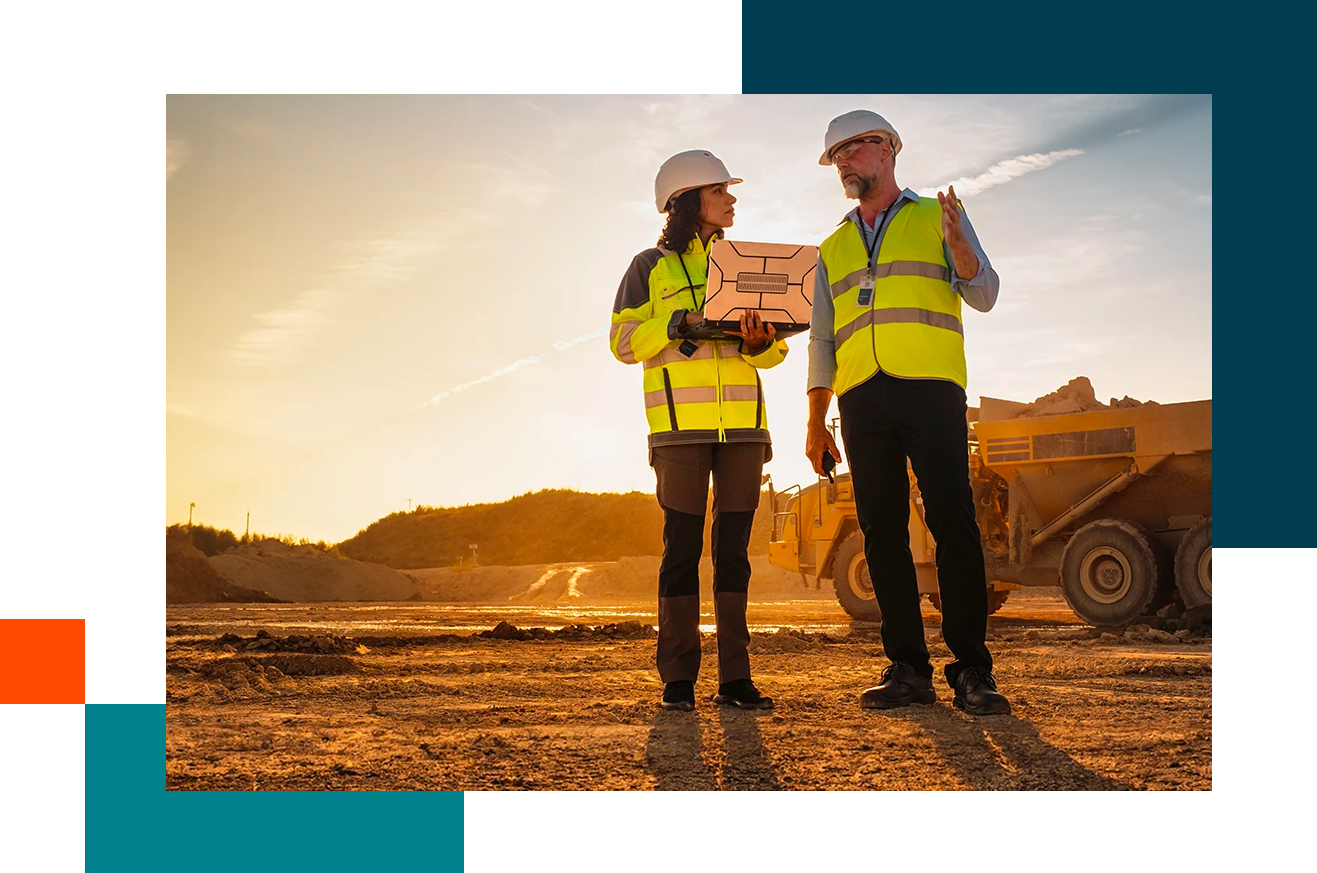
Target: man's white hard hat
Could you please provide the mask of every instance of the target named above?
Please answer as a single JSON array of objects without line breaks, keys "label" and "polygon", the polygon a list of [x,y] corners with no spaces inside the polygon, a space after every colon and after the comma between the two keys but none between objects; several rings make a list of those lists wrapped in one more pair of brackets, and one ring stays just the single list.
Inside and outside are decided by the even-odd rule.
[{"label": "man's white hard hat", "polygon": [[898,154],[902,147],[901,138],[884,117],[868,110],[855,110],[836,117],[830,122],[825,137],[825,148],[819,160],[820,165],[828,167],[831,163],[831,156],[836,149],[850,141],[868,136],[885,136],[893,142],[894,154]]},{"label": "man's white hard hat", "polygon": [[742,182],[742,179],[732,177],[722,161],[707,150],[690,150],[673,155],[662,164],[655,179],[655,202],[659,213],[667,212],[672,199],[689,190],[719,183],[733,184]]}]

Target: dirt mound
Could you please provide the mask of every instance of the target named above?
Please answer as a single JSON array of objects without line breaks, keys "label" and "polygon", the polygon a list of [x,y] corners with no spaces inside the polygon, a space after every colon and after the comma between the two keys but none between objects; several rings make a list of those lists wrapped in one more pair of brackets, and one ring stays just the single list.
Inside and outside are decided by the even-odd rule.
[{"label": "dirt mound", "polygon": [[1036,400],[1022,409],[1013,417],[1018,418],[1057,415],[1092,411],[1102,409],[1132,408],[1147,405],[1158,405],[1153,401],[1140,401],[1126,396],[1119,400],[1112,398],[1109,404],[1104,404],[1097,400],[1091,382],[1087,377],[1079,376],[1057,390]]},{"label": "dirt mound", "polygon": [[227,633],[215,640],[214,645],[228,651],[252,651],[256,650],[301,652],[321,654],[338,654],[349,653],[364,654],[370,651],[367,647],[350,637],[329,635],[311,636],[292,635],[284,637],[277,637],[261,629],[254,638],[249,639],[232,633]]},{"label": "dirt mound", "polygon": [[233,584],[222,578],[203,553],[191,543],[185,532],[170,530],[167,534],[166,553],[166,602],[170,604],[224,602],[283,602],[279,599],[264,591]]},{"label": "dirt mound", "polygon": [[276,597],[295,602],[352,601],[403,601],[416,597],[416,587],[407,576],[383,565],[366,563],[330,554],[312,546],[290,546],[275,540],[264,540],[240,546],[210,559],[212,566],[227,583],[268,591]]},{"label": "dirt mound", "polygon": [[[657,578],[661,559],[657,556],[622,557],[616,562],[579,563],[462,569],[439,568],[404,572],[414,581],[424,600],[446,602],[513,602],[522,603],[624,601],[648,600],[657,596]],[[750,595],[755,600],[804,599],[833,600],[830,585],[804,587],[800,575],[772,565],[764,555],[750,558],[752,569]],[[701,593],[707,599],[712,599],[712,561],[707,558],[700,563]]]}]

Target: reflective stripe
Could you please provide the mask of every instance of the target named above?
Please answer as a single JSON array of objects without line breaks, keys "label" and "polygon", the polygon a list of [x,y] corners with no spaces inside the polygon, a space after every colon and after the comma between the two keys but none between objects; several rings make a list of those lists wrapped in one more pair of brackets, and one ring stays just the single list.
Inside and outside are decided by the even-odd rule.
[{"label": "reflective stripe", "polygon": [[610,341],[617,337],[617,357],[628,364],[637,362],[631,347],[631,336],[641,323],[637,320],[618,324],[612,324],[610,328]]},{"label": "reflective stripe", "polygon": [[677,347],[664,350],[652,358],[648,359],[644,362],[645,369],[691,360],[709,359],[713,357],[713,350],[710,342],[697,342],[697,349],[689,358],[680,352]]},{"label": "reflective stripe", "polygon": [[[712,386],[702,386],[698,387],[672,388],[672,398],[674,403],[686,403],[717,402],[717,390]],[[666,388],[654,391],[645,392],[645,404],[647,408],[667,405],[667,395]]]},{"label": "reflective stripe", "polygon": [[836,331],[835,344],[838,349],[857,331],[866,327],[878,324],[901,323],[917,323],[949,330],[963,335],[962,323],[953,315],[920,308],[899,307],[866,311],[854,320]]},{"label": "reflective stripe", "polygon": [[[875,279],[882,279],[891,276],[917,276],[951,282],[951,272],[949,267],[939,264],[907,260],[900,260],[875,265]],[[865,269],[859,269],[849,274],[830,286],[833,299],[859,285],[865,274]]]},{"label": "reflective stripe", "polygon": [[841,346],[857,331],[861,329],[872,325],[873,311],[871,310],[862,313],[858,318],[836,330],[835,335],[835,349],[840,350]]},{"label": "reflective stripe", "polygon": [[862,268],[852,272],[830,286],[833,299],[835,299],[850,289],[859,285],[865,274],[866,270]]},{"label": "reflective stripe", "polygon": [[723,385],[723,401],[759,401],[759,390],[757,386],[751,385]]}]

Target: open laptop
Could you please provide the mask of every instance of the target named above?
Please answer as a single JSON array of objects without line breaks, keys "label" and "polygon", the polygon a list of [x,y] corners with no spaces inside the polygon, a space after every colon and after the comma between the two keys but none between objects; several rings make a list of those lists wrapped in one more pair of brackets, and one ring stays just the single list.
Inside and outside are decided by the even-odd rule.
[{"label": "open laptop", "polygon": [[704,308],[705,321],[695,329],[698,335],[709,337],[724,336],[723,330],[740,330],[740,315],[747,310],[757,310],[765,321],[774,325],[778,336],[786,336],[808,330],[811,316],[818,251],[816,246],[717,240],[711,248]]}]

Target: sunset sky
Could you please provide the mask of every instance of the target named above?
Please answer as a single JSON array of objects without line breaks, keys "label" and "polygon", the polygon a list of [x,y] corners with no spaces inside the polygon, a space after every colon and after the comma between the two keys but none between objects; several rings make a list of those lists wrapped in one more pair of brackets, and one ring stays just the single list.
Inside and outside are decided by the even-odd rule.
[{"label": "sunset sky", "polygon": [[[621,365],[608,352],[606,326],[619,279],[635,253],[654,244],[663,221],[651,202],[656,167],[675,151],[708,147],[740,178],[734,239],[818,244],[850,208],[832,170],[816,165],[828,120],[853,108],[882,112],[903,136],[897,182],[926,194],[953,181],[1001,282],[1000,303],[987,315],[965,309],[970,402],[987,395],[1029,401],[1082,374],[1091,378],[1100,400],[1125,396],[1169,402],[1211,398],[1211,97],[1084,96],[480,97],[171,97],[167,105],[167,523],[193,520],[241,532],[250,506],[253,530],[338,541],[407,504],[486,503],[553,486],[592,491],[651,490],[640,368]],[[798,336],[786,363],[764,375],[775,457],[767,468],[779,487],[815,479],[803,456],[807,342]]]}]

